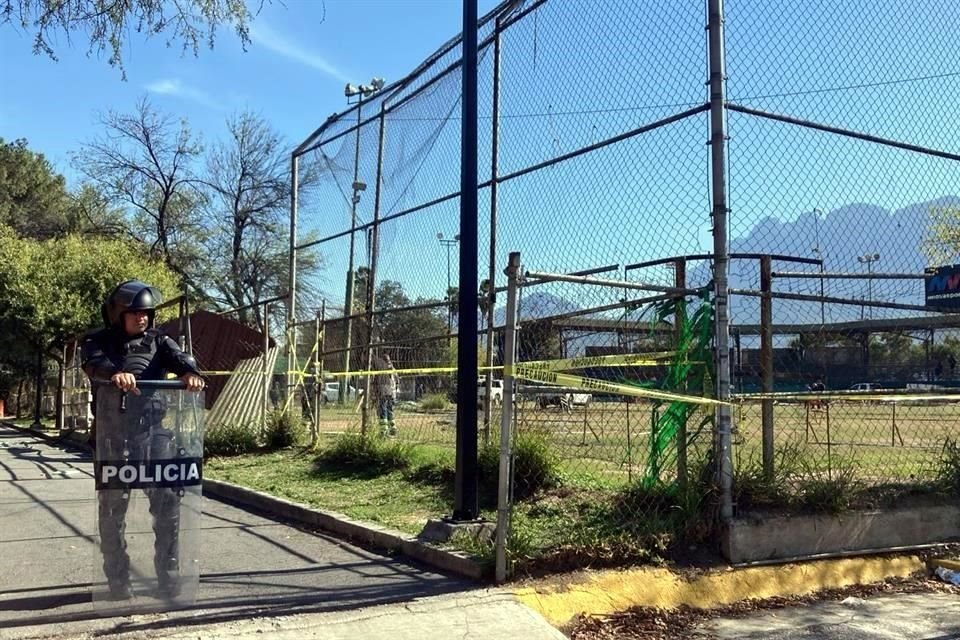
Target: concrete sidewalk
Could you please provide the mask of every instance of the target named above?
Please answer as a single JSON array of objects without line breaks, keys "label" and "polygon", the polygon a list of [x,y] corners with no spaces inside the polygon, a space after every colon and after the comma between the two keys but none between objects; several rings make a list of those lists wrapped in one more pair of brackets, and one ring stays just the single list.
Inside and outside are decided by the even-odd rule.
[{"label": "concrete sidewalk", "polygon": [[724,640],[960,640],[960,598],[953,594],[936,594],[892,594],[860,598],[852,597],[840,602],[822,602],[758,613],[743,617],[714,619],[696,631],[701,636]]},{"label": "concrete sidewalk", "polygon": [[[359,639],[419,640],[456,638],[466,640],[503,640],[519,638],[523,640],[565,640],[565,636],[547,624],[540,616],[521,604],[509,593],[497,590],[476,590],[460,594],[436,596],[409,602],[369,607],[348,611],[234,620],[211,624],[196,624],[192,621],[179,621],[175,628],[164,621],[132,620],[111,637],[120,640],[139,640],[147,638],[162,638],[172,640],[249,640],[266,638],[280,640],[352,640]],[[60,637],[72,640],[91,640],[98,636],[88,633]]]},{"label": "concrete sidewalk", "polygon": [[[514,638],[521,629],[525,640],[555,639],[563,636],[507,593],[478,590],[474,583],[434,572],[411,562],[364,550],[330,537],[290,526],[213,500],[205,500],[201,562],[202,576],[198,601],[192,609],[146,615],[99,619],[92,610],[89,586],[96,575],[97,558],[93,535],[96,504],[89,455],[84,451],[47,443],[36,435],[0,425],[0,551],[0,640],[35,638],[78,638],[126,633],[141,637],[241,637],[248,632],[262,637],[441,637]],[[452,599],[441,594],[461,594]],[[287,632],[302,627],[294,636]]]}]

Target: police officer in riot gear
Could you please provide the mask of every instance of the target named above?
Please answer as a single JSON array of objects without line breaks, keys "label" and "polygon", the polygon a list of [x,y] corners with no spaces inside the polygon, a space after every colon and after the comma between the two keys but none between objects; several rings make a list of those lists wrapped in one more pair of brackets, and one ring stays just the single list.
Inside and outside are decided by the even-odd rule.
[{"label": "police officer in riot gear", "polygon": [[[120,284],[109,294],[101,310],[106,327],[87,335],[83,341],[82,362],[84,370],[91,379],[110,380],[116,391],[104,386],[95,392],[117,394],[119,411],[95,416],[97,427],[96,441],[99,460],[121,460],[131,455],[140,460],[176,458],[176,447],[172,431],[163,428],[164,407],[161,399],[137,388],[137,380],[162,380],[169,372],[177,375],[191,392],[204,388],[204,381],[193,357],[183,352],[171,338],[160,333],[154,328],[155,311],[161,297],[156,289],[140,281],[130,280]],[[104,572],[108,581],[111,597],[121,599],[130,598],[130,563],[124,538],[125,520],[130,491],[98,490],[99,528]],[[174,598],[179,594],[177,554],[180,500],[176,489],[168,488],[146,488],[155,536],[154,563],[161,595]],[[133,423],[120,417],[120,398],[125,393],[125,410],[141,418]]]}]

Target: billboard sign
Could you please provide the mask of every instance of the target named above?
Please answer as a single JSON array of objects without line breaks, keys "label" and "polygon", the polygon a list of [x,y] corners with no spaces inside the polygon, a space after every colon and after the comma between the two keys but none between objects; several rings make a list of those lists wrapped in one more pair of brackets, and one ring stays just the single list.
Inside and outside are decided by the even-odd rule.
[{"label": "billboard sign", "polygon": [[950,266],[934,267],[925,269],[925,305],[942,309],[960,309],[960,264]]}]

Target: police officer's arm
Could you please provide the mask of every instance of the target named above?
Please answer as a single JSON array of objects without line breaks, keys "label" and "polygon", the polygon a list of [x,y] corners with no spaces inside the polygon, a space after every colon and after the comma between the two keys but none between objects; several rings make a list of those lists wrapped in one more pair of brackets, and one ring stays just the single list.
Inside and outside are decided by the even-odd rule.
[{"label": "police officer's arm", "polygon": [[81,349],[81,366],[90,379],[109,379],[119,388],[125,391],[132,391],[137,394],[140,392],[136,389],[136,380],[133,374],[122,371],[104,350],[100,340],[100,334],[93,334],[85,337]]},{"label": "police officer's arm", "polygon": [[181,350],[178,344],[168,336],[160,336],[158,343],[158,352],[161,357],[164,368],[178,376],[186,383],[189,390],[198,391],[204,387],[204,380],[195,359],[190,355]]},{"label": "police officer's arm", "polygon": [[114,375],[120,372],[119,369],[104,351],[95,335],[91,335],[84,338],[81,349],[81,365],[84,371],[91,379],[95,378],[110,379]]}]

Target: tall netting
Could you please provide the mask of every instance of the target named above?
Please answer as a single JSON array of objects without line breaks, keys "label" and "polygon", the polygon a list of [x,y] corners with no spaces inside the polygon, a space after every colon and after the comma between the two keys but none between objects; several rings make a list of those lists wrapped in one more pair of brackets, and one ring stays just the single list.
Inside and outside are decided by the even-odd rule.
[{"label": "tall netting", "polygon": [[[476,392],[481,402],[481,459],[494,464],[503,408],[510,401],[514,437],[515,556],[602,561],[658,552],[678,541],[704,540],[714,532],[719,439],[715,439],[716,342],[712,181],[720,157],[711,146],[711,104],[706,2],[661,3],[524,0],[504,3],[482,19],[479,34],[479,282],[476,309],[458,307],[461,54],[459,37],[450,41],[406,78],[381,89],[358,87],[346,112],[333,115],[296,150],[296,213],[298,360],[312,360],[318,440],[349,432],[387,436],[452,457],[457,399]],[[731,369],[734,422],[734,500],[740,512],[765,503],[801,499],[811,481],[855,492],[884,484],[938,486],[958,410],[953,397],[960,351],[957,316],[924,296],[932,277],[950,278],[924,271],[950,264],[960,249],[960,139],[953,104],[960,88],[960,8],[952,3],[809,3],[788,7],[751,0],[728,0],[725,7],[727,103],[713,105],[725,115]],[[504,370],[506,265],[509,252],[520,252],[526,274],[519,284],[516,371]],[[457,326],[475,318],[481,330],[476,388],[456,389]],[[517,374],[513,401],[504,397],[504,378]]]}]

